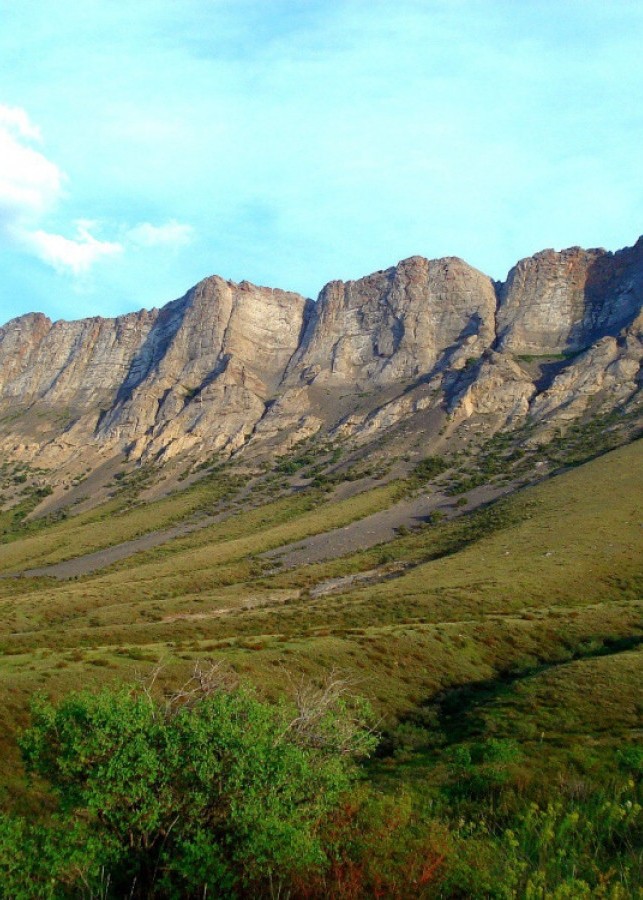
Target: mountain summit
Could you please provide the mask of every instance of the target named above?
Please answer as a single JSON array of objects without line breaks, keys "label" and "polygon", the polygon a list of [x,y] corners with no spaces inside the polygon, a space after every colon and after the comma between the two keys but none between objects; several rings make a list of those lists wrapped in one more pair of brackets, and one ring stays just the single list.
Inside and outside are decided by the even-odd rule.
[{"label": "mountain summit", "polygon": [[355,281],[330,281],[315,302],[294,293],[209,277],[165,307],[109,319],[95,318],[54,322],[35,312],[13,319],[0,329],[0,449],[7,458],[68,472],[88,471],[115,457],[141,461],[194,462],[237,454],[250,460],[282,453],[313,433],[362,445],[403,428],[421,435],[429,449],[445,433],[466,427],[488,434],[529,421],[545,435],[573,420],[639,402],[643,339],[643,237],[634,246],[614,253],[599,249],[546,250],[519,262],[500,284],[456,257],[433,260],[414,257]]}]

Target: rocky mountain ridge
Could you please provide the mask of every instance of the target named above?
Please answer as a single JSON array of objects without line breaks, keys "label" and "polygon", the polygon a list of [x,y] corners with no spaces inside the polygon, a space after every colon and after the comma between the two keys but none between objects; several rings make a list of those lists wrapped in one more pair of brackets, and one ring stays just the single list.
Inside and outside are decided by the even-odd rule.
[{"label": "rocky mountain ridge", "polygon": [[544,433],[590,413],[638,403],[643,343],[643,240],[615,254],[604,250],[547,250],[519,262],[501,285],[457,258],[429,260],[416,256],[355,281],[328,283],[316,303],[297,294],[209,277],[167,306],[112,318],[53,322],[39,312],[20,316],[0,328],[0,451],[5,458],[71,471],[92,468],[117,455],[143,461],[196,460],[241,453],[251,459],[285,451],[302,439],[317,433],[363,445],[403,426],[417,433],[429,449],[444,432],[475,423],[487,433],[530,420]]}]

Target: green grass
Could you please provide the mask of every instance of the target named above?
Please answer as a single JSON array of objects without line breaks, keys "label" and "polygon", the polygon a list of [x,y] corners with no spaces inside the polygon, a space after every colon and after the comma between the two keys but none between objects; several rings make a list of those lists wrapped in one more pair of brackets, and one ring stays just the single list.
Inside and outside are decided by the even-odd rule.
[{"label": "green grass", "polygon": [[[0,579],[0,784],[20,803],[30,802],[15,751],[14,734],[25,723],[28,698],[37,689],[59,696],[76,687],[132,678],[164,660],[163,684],[177,682],[198,658],[222,659],[271,698],[288,687],[289,670],[317,677],[334,667],[346,672],[379,710],[382,726],[398,744],[397,753],[376,763],[372,775],[387,783],[427,784],[448,776],[439,735],[450,744],[492,738],[517,741],[522,751],[521,778],[532,786],[560,771],[567,780],[596,778],[613,770],[617,746],[640,737],[636,707],[640,668],[642,523],[638,501],[643,470],[640,440],[490,506],[343,558],[279,573],[257,556],[265,550],[354,521],[395,502],[407,485],[396,482],[338,502],[313,489],[238,511],[227,520],[134,557],[106,571],[62,584],[44,579]],[[114,536],[116,527],[103,508],[2,546],[3,567],[10,568],[5,551],[28,565],[85,551]],[[174,521],[218,494],[218,480],[148,506],[154,523]],[[309,589],[323,580],[376,569],[394,578],[312,598]],[[131,533],[150,524],[141,508],[121,514]],[[456,699],[457,717],[448,712],[448,697]]]},{"label": "green grass", "polygon": [[180,522],[198,511],[206,512],[220,501],[230,496],[240,485],[239,479],[228,474],[206,478],[187,489],[160,500],[131,507],[131,499],[118,497],[90,511],[56,521],[37,524],[37,534],[31,534],[12,533],[12,541],[3,546],[0,561],[0,571],[18,571],[23,568],[51,564],[98,550]]},{"label": "green grass", "polygon": [[[226,521],[137,556],[104,573],[61,584],[0,581],[4,620],[1,633],[32,632],[40,638],[43,627],[56,640],[55,621],[60,618],[68,641],[73,641],[75,620],[90,612],[109,611],[109,626],[138,624],[156,629],[157,625],[139,619],[145,610],[155,619],[178,612],[199,614],[241,604],[249,596],[268,599],[278,590],[301,591],[300,601],[281,608],[245,612],[243,624],[236,615],[216,624],[217,631],[251,628],[254,622],[287,623],[300,616],[302,625],[321,620],[334,625],[386,624],[398,617],[413,617],[432,621],[517,612],[560,604],[577,607],[612,597],[635,596],[640,575],[641,528],[638,520],[635,487],[641,473],[639,444],[634,444],[576,471],[519,493],[493,507],[339,560],[267,576],[257,554],[279,545],[346,524],[391,503],[399,487],[394,484],[339,502],[321,503],[315,494],[295,495],[231,517]],[[412,568],[397,579],[310,601],[305,594],[308,587],[329,577],[371,569],[382,561],[413,564]]]}]

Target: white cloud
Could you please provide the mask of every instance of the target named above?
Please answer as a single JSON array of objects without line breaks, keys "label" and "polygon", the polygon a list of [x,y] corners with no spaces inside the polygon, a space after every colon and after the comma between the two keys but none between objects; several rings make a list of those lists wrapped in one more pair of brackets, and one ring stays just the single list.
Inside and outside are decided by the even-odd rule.
[{"label": "white cloud", "polygon": [[132,228],[127,232],[127,236],[130,241],[138,246],[145,247],[168,246],[183,246],[191,242],[195,231],[190,225],[171,220],[165,224],[157,226],[147,222],[141,223]]},{"label": "white cloud", "polygon": [[29,144],[41,140],[40,132],[23,109],[0,104],[0,239],[29,253],[58,272],[78,276],[85,275],[97,261],[123,253],[125,243],[136,247],[183,246],[192,241],[193,231],[192,226],[171,220],[161,225],[144,222],[130,228],[123,227],[124,243],[99,239],[95,235],[99,223],[83,219],[72,222],[74,232],[71,237],[43,228],[43,220],[61,199],[66,177],[57,165]]},{"label": "white cloud", "polygon": [[34,140],[41,140],[41,133],[39,129],[30,119],[26,111],[18,107],[11,107],[0,103],[0,129],[6,130],[17,134],[21,137]]},{"label": "white cloud", "polygon": [[26,231],[22,232],[22,241],[25,246],[33,251],[37,257],[60,273],[70,272],[77,276],[87,273],[94,263],[103,257],[116,255],[123,251],[121,243],[97,240],[88,229],[93,224],[81,220],[75,223],[77,235],[72,239],[42,230]]},{"label": "white cloud", "polygon": [[0,105],[0,227],[11,229],[45,213],[61,195],[64,177],[59,168],[41,153],[28,145],[27,141],[40,138],[38,130],[30,121],[24,110]]}]

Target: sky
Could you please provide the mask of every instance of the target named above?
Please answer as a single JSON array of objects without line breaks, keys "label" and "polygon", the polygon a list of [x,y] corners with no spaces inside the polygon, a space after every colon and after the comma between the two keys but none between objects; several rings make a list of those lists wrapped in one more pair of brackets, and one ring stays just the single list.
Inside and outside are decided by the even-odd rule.
[{"label": "sky", "polygon": [[637,0],[126,0],[0,0],[0,323],[30,311],[43,311],[53,319],[115,314],[165,304],[211,273],[315,296],[328,280],[356,278],[411,256],[459,256],[499,280],[517,260],[547,247],[602,246],[612,250],[632,244],[643,231],[643,5]]}]

